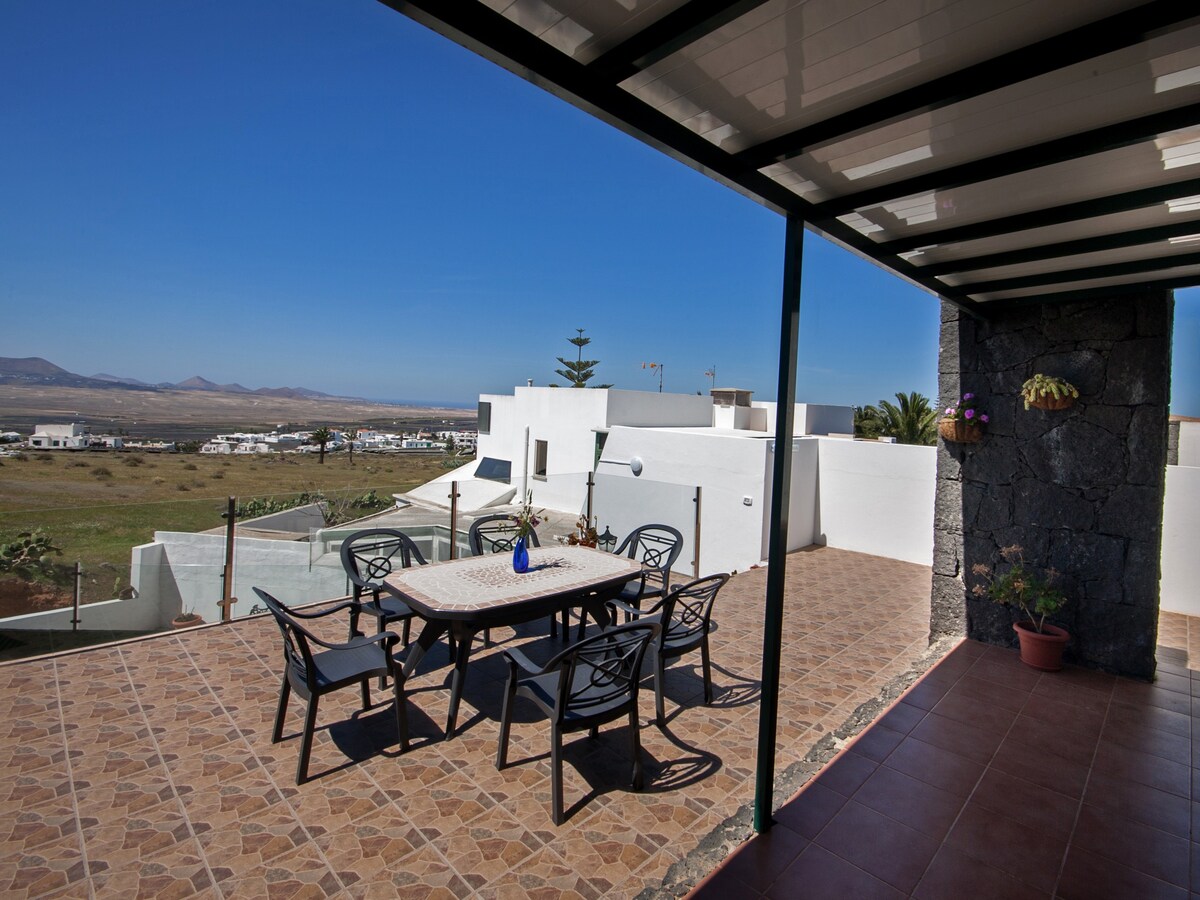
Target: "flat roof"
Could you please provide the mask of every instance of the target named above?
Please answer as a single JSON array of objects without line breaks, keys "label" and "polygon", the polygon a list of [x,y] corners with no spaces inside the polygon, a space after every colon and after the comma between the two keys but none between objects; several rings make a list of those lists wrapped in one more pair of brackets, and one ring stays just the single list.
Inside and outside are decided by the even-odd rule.
[{"label": "flat roof", "polygon": [[637,3],[602,3],[586,0],[380,0],[399,11],[776,211],[800,218],[812,229],[972,313],[1033,299],[1074,300],[1122,292],[1200,285],[1200,7],[1175,0],[945,0],[936,4],[902,0],[856,4],[838,0],[643,0]]}]

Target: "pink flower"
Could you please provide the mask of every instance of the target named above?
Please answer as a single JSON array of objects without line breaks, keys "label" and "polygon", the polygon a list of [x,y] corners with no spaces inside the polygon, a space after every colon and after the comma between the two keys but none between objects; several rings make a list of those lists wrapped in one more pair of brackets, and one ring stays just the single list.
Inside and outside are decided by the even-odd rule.
[{"label": "pink flower", "polygon": [[973,418],[975,414],[975,409],[967,409],[964,413],[964,417],[968,420]]},{"label": "pink flower", "polygon": [[947,407],[945,411],[945,415],[951,416],[955,414],[955,409],[952,407]]},{"label": "pink flower", "polygon": [[985,423],[985,424],[989,422],[989,417],[985,414],[981,414],[980,418],[983,423]]},{"label": "pink flower", "polygon": [[974,398],[974,394],[972,393],[965,393],[963,396],[963,400],[970,400]]}]

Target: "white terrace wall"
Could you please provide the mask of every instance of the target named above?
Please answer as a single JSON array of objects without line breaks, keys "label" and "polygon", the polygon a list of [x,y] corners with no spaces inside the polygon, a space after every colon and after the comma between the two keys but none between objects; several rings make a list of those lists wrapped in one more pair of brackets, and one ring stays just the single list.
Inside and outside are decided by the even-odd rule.
[{"label": "white terrace wall", "polygon": [[1178,466],[1200,467],[1200,422],[1180,421],[1179,425]]},{"label": "white terrace wall", "polygon": [[[161,623],[165,625],[183,609],[193,610],[209,622],[221,621],[219,602],[222,598],[225,539],[223,535],[155,532],[155,543],[134,548],[131,583],[140,596],[158,597]],[[261,587],[290,605],[344,596],[348,593],[345,575],[335,554],[327,554],[316,560],[311,558],[314,547],[311,543],[247,538],[238,538],[235,543],[233,596],[240,598],[233,610],[233,617],[244,616],[259,601],[251,588]]]},{"label": "white terrace wall", "polygon": [[818,438],[819,462],[816,474],[818,507],[815,524],[816,542],[834,547],[927,565],[932,564],[936,457],[935,448],[833,438]]},{"label": "white terrace wall", "polygon": [[[1160,587],[1160,609],[1200,617],[1200,555],[1197,551],[1200,547],[1200,466],[1170,465],[1166,469],[1162,547],[1162,567]],[[1181,439],[1181,457],[1183,444]]]}]

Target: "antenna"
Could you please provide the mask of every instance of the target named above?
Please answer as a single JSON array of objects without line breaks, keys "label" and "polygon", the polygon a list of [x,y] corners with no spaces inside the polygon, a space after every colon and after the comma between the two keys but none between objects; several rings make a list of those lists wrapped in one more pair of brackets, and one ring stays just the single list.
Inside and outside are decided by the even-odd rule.
[{"label": "antenna", "polygon": [[651,362],[650,363],[642,362],[642,368],[651,370],[651,375],[653,376],[655,370],[657,370],[659,381],[658,393],[662,393],[663,389],[663,371],[666,364]]},{"label": "antenna", "polygon": [[715,390],[715,381],[717,369],[716,364],[713,364],[710,368],[704,372],[704,376],[711,378],[711,388]]}]

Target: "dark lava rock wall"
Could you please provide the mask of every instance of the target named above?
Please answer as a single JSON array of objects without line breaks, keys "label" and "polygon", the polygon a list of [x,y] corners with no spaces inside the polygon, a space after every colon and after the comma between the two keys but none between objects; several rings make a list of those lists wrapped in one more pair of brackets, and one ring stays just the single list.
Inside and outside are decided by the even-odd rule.
[{"label": "dark lava rock wall", "polygon": [[[983,443],[972,445],[938,443],[931,636],[963,635],[994,644],[1015,646],[1012,611],[970,594],[974,563],[995,564],[1004,545],[1021,544],[1027,563],[1056,569],[1070,603],[1053,619],[1072,633],[1067,660],[1136,677],[1153,675],[1158,613],[1162,514],[1168,439],[1168,411],[1173,295],[1168,291],[1075,304],[1030,304],[978,321],[943,304],[939,372],[940,407],[945,408],[967,391],[973,391],[991,417]],[[1062,376],[1079,388],[1080,399],[1066,411],[1025,410],[1019,388],[1029,376],[1039,373]]]}]

